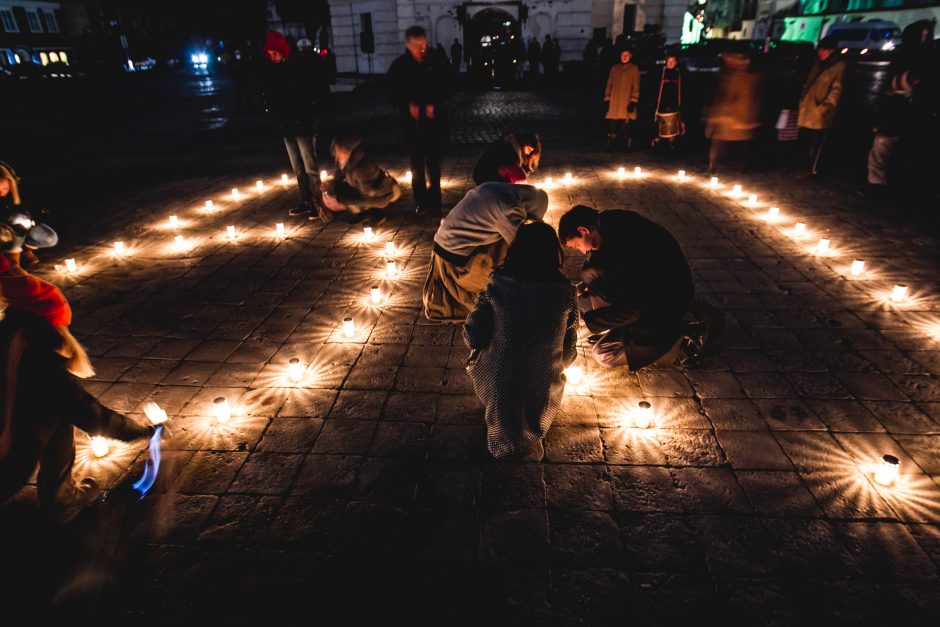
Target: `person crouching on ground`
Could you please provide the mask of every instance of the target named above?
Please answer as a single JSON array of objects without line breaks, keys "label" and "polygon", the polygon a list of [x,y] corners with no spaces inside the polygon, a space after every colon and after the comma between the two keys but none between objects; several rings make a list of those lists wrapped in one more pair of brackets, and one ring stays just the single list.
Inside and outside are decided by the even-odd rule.
[{"label": "person crouching on ground", "polygon": [[[26,273],[5,254],[0,254],[0,295],[7,305],[0,326],[0,503],[14,495],[24,486],[39,462],[38,483],[39,504],[57,523],[66,524],[97,497],[98,490],[93,478],[75,483],[71,474],[75,458],[73,425],[91,434],[126,441],[152,437],[153,426],[144,426],[103,406],[83,388],[76,378],[94,375],[87,353],[70,333],[71,310],[62,293],[52,285]],[[13,238],[12,229],[0,224],[0,245],[7,247]]]},{"label": "person crouching on ground", "polygon": [[651,364],[678,349],[687,328],[685,317],[692,307],[693,283],[689,266],[679,244],[665,228],[632,211],[620,210],[599,212],[591,207],[578,204],[563,215],[559,224],[559,236],[564,245],[591,256],[582,268],[581,296],[589,297],[591,309],[583,313],[584,324],[595,336],[596,342],[592,350],[594,359],[603,366],[612,367],[626,365],[632,372]]},{"label": "person crouching on ground", "polygon": [[476,297],[486,286],[494,269],[501,264],[519,226],[525,221],[531,219],[541,220],[548,208],[548,196],[544,191],[528,185],[517,185],[500,182],[487,182],[471,190],[446,216],[435,234],[430,266],[423,290],[424,315],[431,321],[462,324],[473,307]]},{"label": "person crouching on ground", "polygon": [[531,222],[520,225],[503,265],[494,273],[488,286],[480,293],[463,329],[464,342],[472,350],[467,369],[478,397],[484,405],[488,450],[494,457],[521,456],[526,459],[541,460],[544,450],[541,442],[558,413],[564,392],[565,382],[563,370],[576,359],[579,317],[575,287],[560,272],[564,254],[553,228],[544,222]]},{"label": "person crouching on ground", "polygon": [[335,138],[331,144],[331,151],[336,166],[333,179],[325,185],[321,218],[325,222],[333,221],[336,213],[345,211],[350,214],[349,222],[355,224],[364,222],[370,226],[376,226],[386,219],[385,208],[398,200],[401,196],[401,190],[396,180],[372,160],[361,147],[361,140],[354,138]]},{"label": "person crouching on ground", "polygon": [[16,265],[26,267],[39,262],[34,250],[56,246],[58,242],[58,235],[55,230],[43,223],[37,223],[28,209],[22,204],[19,189],[19,178],[11,166],[0,160],[0,222],[5,223],[13,229],[15,235],[13,243],[7,248],[6,253]]},{"label": "person crouching on ground", "polygon": [[474,167],[472,178],[477,185],[490,181],[502,181],[512,183],[525,183],[528,176],[538,168],[541,154],[541,144],[539,136],[533,133],[507,133],[489,145]]}]

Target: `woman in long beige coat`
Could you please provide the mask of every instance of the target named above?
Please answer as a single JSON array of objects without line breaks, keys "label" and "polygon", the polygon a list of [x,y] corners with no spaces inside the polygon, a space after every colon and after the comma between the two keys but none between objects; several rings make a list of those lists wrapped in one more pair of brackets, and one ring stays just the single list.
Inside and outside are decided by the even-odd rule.
[{"label": "woman in long beige coat", "polygon": [[637,105],[640,95],[640,75],[639,68],[630,62],[633,54],[628,49],[620,52],[620,64],[611,68],[604,94],[604,99],[608,104],[608,109],[605,117],[609,120],[610,128],[608,135],[608,147],[613,147],[617,140],[623,138],[626,149],[630,147],[629,122],[637,119]]},{"label": "woman in long beige coat", "polygon": [[826,37],[819,41],[817,52],[817,59],[804,84],[799,106],[798,123],[801,137],[807,150],[805,169],[796,175],[801,178],[816,175],[820,155],[829,130],[835,121],[838,105],[841,98],[843,77],[847,65],[836,52],[837,41],[833,38]]},{"label": "woman in long beige coat", "polygon": [[707,113],[706,136],[711,140],[709,154],[709,172],[715,173],[720,159],[727,151],[731,141],[743,146],[746,152],[755,131],[759,127],[760,99],[760,75],[751,71],[750,60],[746,55],[738,53],[723,53],[721,56],[722,64],[715,98]]}]

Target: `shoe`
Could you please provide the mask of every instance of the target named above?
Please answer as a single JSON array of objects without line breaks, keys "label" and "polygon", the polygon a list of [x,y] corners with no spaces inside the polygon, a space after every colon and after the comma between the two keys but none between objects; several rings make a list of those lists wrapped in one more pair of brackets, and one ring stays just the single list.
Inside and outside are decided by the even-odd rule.
[{"label": "shoe", "polygon": [[294,217],[308,215],[312,212],[310,206],[305,203],[292,208],[288,211],[289,215]]},{"label": "shoe", "polygon": [[709,332],[708,325],[702,321],[687,323],[685,333],[680,342],[679,353],[676,359],[677,365],[690,369],[697,368],[704,364],[706,348]]},{"label": "shoe", "polygon": [[60,488],[55,501],[51,508],[50,514],[56,523],[63,526],[70,523],[87,507],[97,501],[101,493],[98,483],[93,478],[86,478],[78,483],[70,482]]}]

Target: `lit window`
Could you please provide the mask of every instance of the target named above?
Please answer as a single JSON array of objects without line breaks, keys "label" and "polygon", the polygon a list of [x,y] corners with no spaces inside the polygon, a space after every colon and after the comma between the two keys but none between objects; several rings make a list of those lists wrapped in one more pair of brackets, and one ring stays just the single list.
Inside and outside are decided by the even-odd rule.
[{"label": "lit window", "polygon": [[39,55],[41,63],[44,66],[48,65],[49,61],[49,58],[46,52],[40,52]]},{"label": "lit window", "polygon": [[43,31],[41,22],[37,10],[31,10],[27,12],[28,23],[30,32],[38,33]]},{"label": "lit window", "polygon": [[20,32],[12,10],[6,9],[2,9],[0,12],[0,19],[2,23],[4,31],[10,33]]},{"label": "lit window", "polygon": [[45,21],[48,32],[52,33],[56,33],[60,32],[60,31],[55,14],[51,11],[45,10],[44,13]]},{"label": "lit window", "polygon": [[60,51],[59,54],[59,58],[62,63],[67,64],[68,64],[68,57],[65,51]]},{"label": "lit window", "polygon": [[59,56],[57,52],[50,52],[49,54],[49,58],[50,62],[55,63],[59,62]]}]

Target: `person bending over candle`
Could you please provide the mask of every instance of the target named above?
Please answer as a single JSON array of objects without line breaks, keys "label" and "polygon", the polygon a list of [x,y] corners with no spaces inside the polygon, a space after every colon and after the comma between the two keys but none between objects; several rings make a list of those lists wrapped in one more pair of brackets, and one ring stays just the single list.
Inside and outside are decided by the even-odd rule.
[{"label": "person bending over candle", "polygon": [[495,271],[489,284],[479,295],[463,329],[464,342],[472,350],[467,369],[478,397],[484,405],[488,450],[496,458],[512,457],[540,461],[544,452],[542,441],[559,410],[565,387],[564,369],[576,359],[579,317],[575,287],[561,274],[563,252],[553,228],[544,222],[529,222],[520,226],[503,265]]},{"label": "person bending over candle", "polygon": [[518,185],[501,182],[487,182],[469,191],[442,221],[435,235],[429,270],[423,290],[424,315],[431,321],[462,324],[472,309],[477,296],[486,286],[494,269],[500,265],[520,225],[527,219],[541,220],[548,208],[547,193],[529,185]]},{"label": "person bending over candle", "polygon": [[[103,406],[83,388],[76,378],[91,376],[93,372],[87,354],[70,332],[71,310],[67,301],[56,287],[25,272],[4,254],[0,254],[0,295],[7,305],[0,326],[0,480],[0,503],[17,493],[26,483],[38,463],[38,493],[40,506],[59,524],[69,523],[85,506],[97,499],[98,491],[95,481],[89,478],[77,483],[71,477],[75,456],[73,425],[91,434],[126,441],[153,436],[154,427],[142,425]],[[8,226],[0,224],[0,247],[8,247],[15,235]]]},{"label": "person bending over candle", "polygon": [[384,222],[386,215],[384,209],[401,198],[401,190],[396,180],[372,160],[361,147],[361,140],[354,138],[335,138],[331,144],[331,149],[336,167],[332,180],[324,186],[323,197],[323,207],[319,215],[324,222],[332,222],[336,213],[345,211],[350,214],[349,222],[354,224],[361,223],[374,227]]},{"label": "person bending over candle", "polygon": [[512,183],[527,182],[527,176],[537,169],[540,161],[541,151],[541,144],[539,136],[533,133],[507,133],[489,145],[474,167],[472,178],[477,185],[490,181],[502,181]]},{"label": "person bending over candle", "polygon": [[37,223],[34,217],[22,202],[19,190],[19,178],[10,165],[0,161],[0,221],[9,225],[15,233],[14,241],[5,252],[15,264],[25,267],[40,262],[34,251],[40,248],[54,247],[58,242],[58,236],[54,229],[43,223]]},{"label": "person bending over candle", "polygon": [[590,302],[590,308],[582,314],[585,325],[594,335],[593,357],[601,365],[611,367],[626,365],[632,372],[661,360],[665,362],[678,357],[683,364],[692,364],[699,357],[704,346],[706,325],[702,322],[687,322],[695,319],[692,312],[694,288],[689,266],[677,241],[665,228],[632,211],[620,210],[599,212],[591,207],[578,204],[564,214],[559,222],[559,236],[564,245],[591,257],[582,266],[580,293]]}]

